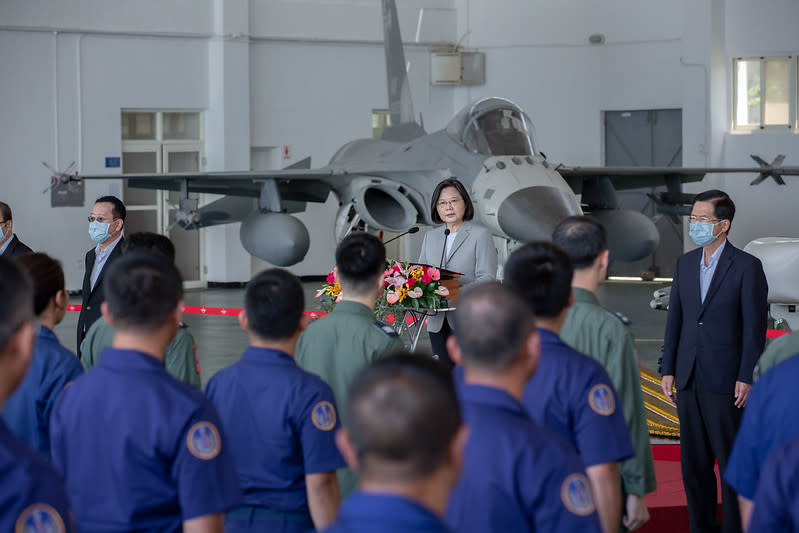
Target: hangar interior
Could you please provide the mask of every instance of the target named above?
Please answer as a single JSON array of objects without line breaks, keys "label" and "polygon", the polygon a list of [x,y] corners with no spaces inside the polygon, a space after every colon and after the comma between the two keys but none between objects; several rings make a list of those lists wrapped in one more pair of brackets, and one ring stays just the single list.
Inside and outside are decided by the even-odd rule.
[{"label": "hangar interior", "polygon": [[[130,227],[169,229],[169,196],[130,190],[120,180],[86,181],[69,206],[53,207],[53,195],[45,190],[51,178],[42,161],[61,171],[73,163],[82,174],[122,171],[121,166],[141,170],[242,170],[286,167],[311,155],[313,166],[324,165],[345,141],[372,136],[373,112],[387,106],[380,6],[378,0],[143,0],[133,3],[121,0],[6,0],[0,4],[0,120],[5,127],[0,148],[0,195],[14,210],[14,229],[24,242],[63,261],[69,289],[80,289],[84,255],[91,245],[86,233],[86,217],[95,198],[111,192],[133,206]],[[785,153],[787,166],[799,163],[799,137],[796,133],[797,69],[799,4],[791,0],[633,1],[629,0],[549,2],[541,0],[399,0],[398,8],[414,105],[428,132],[443,128],[460,108],[481,97],[502,96],[522,105],[534,122],[538,148],[554,163],[597,166],[607,163],[607,113],[634,120],[642,112],[677,110],[681,121],[673,132],[679,145],[666,158],[684,166],[754,166],[748,155],[757,154],[768,160]],[[770,180],[753,189],[748,175],[714,175],[684,187],[686,193],[716,187],[728,190],[740,209],[730,239],[739,248],[758,236],[796,236],[795,195],[799,182],[780,187]],[[186,277],[202,287],[206,282],[243,282],[265,265],[242,249],[237,223],[178,236]],[[332,221],[337,205],[334,196],[299,215],[311,233],[310,252],[293,270],[298,275],[326,274],[333,261]],[[485,83],[476,86],[432,84],[430,60],[436,50],[455,47],[485,53]],[[394,256],[416,258],[422,232],[403,239]],[[746,85],[747,98],[740,98],[736,88]]]}]

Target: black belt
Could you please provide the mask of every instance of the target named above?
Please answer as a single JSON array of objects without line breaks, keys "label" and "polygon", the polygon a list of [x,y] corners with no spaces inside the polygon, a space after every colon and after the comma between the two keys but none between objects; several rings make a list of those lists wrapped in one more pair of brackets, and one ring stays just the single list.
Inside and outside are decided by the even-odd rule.
[{"label": "black belt", "polygon": [[240,506],[226,513],[227,520],[244,521],[271,521],[284,520],[292,522],[313,522],[309,512],[299,511],[279,511],[259,506]]}]

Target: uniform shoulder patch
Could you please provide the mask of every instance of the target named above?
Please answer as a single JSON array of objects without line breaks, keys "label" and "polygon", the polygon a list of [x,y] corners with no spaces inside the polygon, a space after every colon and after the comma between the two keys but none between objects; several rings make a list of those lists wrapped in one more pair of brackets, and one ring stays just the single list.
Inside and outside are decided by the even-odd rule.
[{"label": "uniform shoulder patch", "polygon": [[206,421],[201,421],[192,425],[188,432],[186,440],[187,448],[192,455],[202,460],[210,460],[216,457],[219,453],[221,449],[221,438],[218,430],[213,423]]},{"label": "uniform shoulder patch", "polygon": [[386,334],[392,337],[396,337],[400,334],[392,327],[380,321],[377,321],[373,324],[380,329]]},{"label": "uniform shoulder patch", "polygon": [[590,390],[588,396],[589,404],[592,410],[598,414],[605,416],[611,416],[615,411],[615,398],[612,389],[607,385],[603,383],[593,386]]},{"label": "uniform shoulder patch", "polygon": [[63,519],[57,511],[52,506],[42,503],[35,503],[24,509],[18,518],[15,525],[14,533],[38,533],[42,532],[51,533],[63,533],[66,531]]},{"label": "uniform shoulder patch", "polygon": [[330,431],[336,426],[336,411],[334,406],[329,401],[321,401],[314,406],[311,413],[312,422],[315,427],[323,431]]},{"label": "uniform shoulder patch", "polygon": [[630,326],[631,325],[631,321],[628,317],[621,313],[616,311],[606,309],[606,310],[609,314],[613,316],[626,326]]},{"label": "uniform shoulder patch", "polygon": [[572,513],[579,516],[585,516],[589,515],[595,511],[595,507],[587,479],[585,475],[579,473],[575,473],[568,476],[562,485],[561,492],[561,499],[567,509]]}]

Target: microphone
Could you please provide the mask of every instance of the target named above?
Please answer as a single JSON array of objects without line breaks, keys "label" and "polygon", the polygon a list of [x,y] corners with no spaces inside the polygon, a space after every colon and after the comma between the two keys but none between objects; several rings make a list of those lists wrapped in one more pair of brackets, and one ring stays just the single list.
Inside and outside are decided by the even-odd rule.
[{"label": "microphone", "polygon": [[384,246],[393,241],[407,234],[413,234],[418,232],[419,231],[419,227],[417,226],[413,226],[415,227],[412,227],[408,230],[384,242]]},{"label": "microphone", "polygon": [[447,238],[450,233],[450,231],[447,227],[444,231],[445,238],[440,261],[439,268],[440,270],[443,266],[444,261],[444,257],[446,250],[446,244]]}]

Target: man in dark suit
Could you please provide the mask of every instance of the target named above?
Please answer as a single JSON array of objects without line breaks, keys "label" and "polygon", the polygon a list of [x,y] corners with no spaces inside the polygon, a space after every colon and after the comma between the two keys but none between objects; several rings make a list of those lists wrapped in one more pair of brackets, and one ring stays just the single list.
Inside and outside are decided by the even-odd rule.
[{"label": "man in dark suit", "polygon": [[97,199],[88,218],[89,222],[89,236],[96,244],[95,248],[88,251],[85,258],[85,272],[82,290],[82,304],[77,327],[77,351],[80,358],[82,342],[89,328],[101,315],[101,304],[105,299],[103,289],[103,279],[109,265],[120,256],[121,249],[118,245],[123,238],[122,232],[126,215],[126,209],[122,201],[113,196],[104,196]]},{"label": "man in dark suit", "polygon": [[[664,342],[662,387],[665,395],[674,403],[673,385],[677,388],[677,405],[681,431],[681,466],[692,532],[720,531],[716,516],[717,481],[714,471],[714,460],[718,460],[720,472],[724,472],[751,386],[754,367],[765,345],[768,287],[761,263],[757,258],[734,247],[727,239],[736,206],[725,192],[710,190],[696,196],[690,216],[690,237],[699,248],[680,256],[675,268]],[[741,531],[741,526],[735,492],[723,481],[722,486],[723,532]]]},{"label": "man in dark suit", "polygon": [[20,241],[18,237],[13,232],[13,224],[12,213],[9,205],[0,201],[0,256],[10,257],[14,257],[30,253],[32,253],[32,249]]}]

